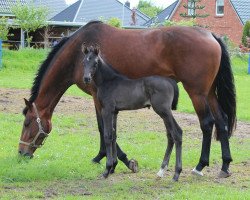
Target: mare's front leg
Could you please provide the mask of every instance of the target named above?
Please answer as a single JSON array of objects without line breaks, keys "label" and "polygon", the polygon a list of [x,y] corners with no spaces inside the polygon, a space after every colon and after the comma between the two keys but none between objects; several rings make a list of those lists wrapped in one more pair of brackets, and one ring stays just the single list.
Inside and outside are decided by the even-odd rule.
[{"label": "mare's front leg", "polygon": [[117,134],[116,130],[117,124],[116,126],[117,122],[117,116],[118,112],[115,112],[113,116],[112,123],[113,127],[112,131],[113,131],[112,135],[113,135],[112,147],[112,151],[114,160],[113,166],[110,171],[111,174],[114,173],[116,165],[118,164],[117,155],[117,147],[115,147],[119,145],[116,145]]},{"label": "mare's front leg", "polygon": [[[100,163],[100,159],[101,161],[106,155],[106,149],[104,141],[104,134],[103,121],[100,112],[99,113],[96,107],[96,116],[98,125],[98,129],[100,134],[100,149],[98,155],[91,160],[96,163]],[[126,153],[125,154],[119,146],[117,142],[116,145],[118,159],[122,161],[128,168],[134,172],[134,173],[138,171],[138,162],[135,160],[134,159],[128,160]],[[115,121],[114,128],[116,132],[116,123],[117,119],[115,119]],[[117,114],[115,117],[117,118]]]},{"label": "mare's front leg", "polygon": [[104,133],[102,117],[101,116],[97,110],[98,109],[94,109],[96,110],[96,116],[98,125],[98,129],[100,134],[100,149],[98,155],[91,160],[96,163],[100,163],[100,159],[101,161],[106,155],[106,150],[104,140]]},{"label": "mare's front leg", "polygon": [[113,123],[113,116],[112,111],[106,108],[102,110],[102,115],[104,130],[104,139],[106,150],[106,154],[107,158],[106,163],[106,169],[104,173],[103,174],[104,178],[107,178],[110,173],[112,168],[115,161],[115,160],[114,156],[117,156],[115,155],[113,155]]}]

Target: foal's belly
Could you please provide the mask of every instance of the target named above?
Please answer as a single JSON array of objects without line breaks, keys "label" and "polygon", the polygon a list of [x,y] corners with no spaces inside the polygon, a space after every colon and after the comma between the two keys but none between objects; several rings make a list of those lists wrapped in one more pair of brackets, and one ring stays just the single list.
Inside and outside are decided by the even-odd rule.
[{"label": "foal's belly", "polygon": [[142,82],[140,81],[131,81],[126,87],[120,86],[122,87],[117,87],[115,91],[113,92],[117,95],[113,95],[115,96],[115,106],[116,110],[134,110],[142,108],[148,107],[151,105],[148,97],[146,94],[144,86]]}]

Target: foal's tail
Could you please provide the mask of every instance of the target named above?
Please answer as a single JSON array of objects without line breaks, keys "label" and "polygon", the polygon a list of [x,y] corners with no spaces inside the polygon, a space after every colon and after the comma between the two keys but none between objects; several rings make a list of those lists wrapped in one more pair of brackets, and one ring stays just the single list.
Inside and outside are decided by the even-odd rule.
[{"label": "foal's tail", "polygon": [[[213,35],[216,40],[220,44],[222,53],[221,56],[221,61],[219,71],[216,78],[216,92],[219,104],[224,112],[226,113],[228,122],[228,136],[230,137],[236,125],[236,94],[235,89],[234,78],[230,62],[230,58],[226,47],[222,40],[214,35]],[[218,134],[216,137],[217,141],[218,139]]]},{"label": "foal's tail", "polygon": [[174,96],[172,104],[172,110],[177,110],[178,101],[179,97],[179,89],[177,84],[175,80],[172,80],[171,83],[173,85],[174,91]]}]

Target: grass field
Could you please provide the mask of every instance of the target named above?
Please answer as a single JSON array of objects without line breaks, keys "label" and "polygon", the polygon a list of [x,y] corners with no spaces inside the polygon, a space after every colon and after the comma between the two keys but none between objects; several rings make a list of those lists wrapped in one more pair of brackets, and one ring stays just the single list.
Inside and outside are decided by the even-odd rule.
[{"label": "grass field", "polygon": [[[166,143],[166,138],[163,125],[159,118],[150,110],[146,110],[134,112],[124,112],[119,116],[118,127],[118,142],[130,158],[134,157],[138,160],[140,169],[139,173],[133,174],[120,162],[117,167],[116,173],[105,180],[98,178],[105,168],[105,158],[99,166],[89,161],[96,155],[99,144],[99,137],[91,98],[81,92],[76,87],[72,87],[66,94],[71,97],[79,97],[90,106],[86,112],[56,112],[53,117],[53,129],[44,147],[38,150],[33,160],[20,160],[17,156],[17,145],[20,135],[23,121],[23,117],[20,112],[14,110],[0,113],[0,199],[125,199],[248,199],[250,194],[250,162],[249,158],[250,146],[249,131],[250,125],[239,126],[241,134],[231,137],[231,149],[234,160],[231,166],[232,176],[223,180],[215,178],[221,167],[221,158],[220,143],[213,141],[212,145],[210,161],[211,166],[204,170],[205,176],[201,178],[195,177],[190,174],[191,169],[196,165],[199,158],[201,145],[201,135],[197,121],[193,121],[181,116],[186,114],[176,113],[177,119],[184,131],[183,146],[183,172],[178,183],[171,182],[174,168],[175,154],[171,155],[170,170],[164,179],[158,180],[155,175],[159,168],[164,154]],[[46,51],[25,50],[21,52],[4,51],[4,67],[0,72],[0,88],[30,89],[33,79],[39,63],[46,57]],[[250,75],[246,74],[247,68],[246,64],[247,58],[241,58],[237,57],[232,60],[236,83],[238,98],[238,116],[241,121],[250,121],[250,112],[248,108],[250,93]],[[181,98],[178,111],[193,112],[191,104],[185,93],[181,87]]]}]

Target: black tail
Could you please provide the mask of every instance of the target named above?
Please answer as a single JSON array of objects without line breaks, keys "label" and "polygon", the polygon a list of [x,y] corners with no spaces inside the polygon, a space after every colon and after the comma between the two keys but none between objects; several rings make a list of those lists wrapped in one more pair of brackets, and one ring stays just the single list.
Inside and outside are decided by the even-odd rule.
[{"label": "black tail", "polygon": [[[216,91],[219,104],[224,112],[226,113],[228,121],[228,133],[229,137],[231,136],[234,129],[236,125],[236,94],[234,81],[234,77],[232,71],[229,54],[228,53],[226,46],[220,38],[218,38],[214,35],[213,35],[216,40],[220,44],[222,53],[221,57],[221,61],[219,71],[216,78]],[[218,135],[217,138],[215,139],[218,139]]]},{"label": "black tail", "polygon": [[174,89],[174,96],[172,104],[172,110],[177,110],[178,101],[179,97],[179,89],[177,84],[175,80],[172,80],[171,83],[173,85]]}]

